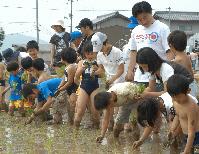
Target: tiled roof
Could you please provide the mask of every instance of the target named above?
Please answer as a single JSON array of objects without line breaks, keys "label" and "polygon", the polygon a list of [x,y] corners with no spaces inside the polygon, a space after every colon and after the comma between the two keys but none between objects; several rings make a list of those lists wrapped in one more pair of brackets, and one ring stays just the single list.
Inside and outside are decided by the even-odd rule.
[{"label": "tiled roof", "polygon": [[156,13],[155,11],[154,18],[156,19],[175,20],[191,21],[199,21],[199,12],[186,12],[174,11],[170,11],[170,14],[169,11],[157,11]]},{"label": "tiled roof", "polygon": [[99,16],[97,16],[97,18],[93,20],[92,19],[93,24],[98,24],[105,21],[110,19],[111,18],[116,17],[120,17],[128,21],[130,21],[129,18],[121,14],[117,11],[112,13],[111,13]]}]

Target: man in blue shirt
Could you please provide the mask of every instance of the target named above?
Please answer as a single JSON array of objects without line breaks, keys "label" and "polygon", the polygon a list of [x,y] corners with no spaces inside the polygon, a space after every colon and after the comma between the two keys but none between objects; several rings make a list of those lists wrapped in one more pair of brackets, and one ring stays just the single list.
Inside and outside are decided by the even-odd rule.
[{"label": "man in blue shirt", "polygon": [[[40,83],[41,84],[36,85],[31,83],[29,83],[23,86],[22,93],[24,97],[24,98],[29,99],[33,99],[38,98],[38,102],[36,107],[33,113],[29,119],[26,123],[27,124],[31,123],[34,118],[44,112],[48,110],[52,104],[57,104],[59,100],[60,101],[59,96],[56,100],[52,97],[55,97],[55,92],[57,91],[58,87],[61,82],[62,79],[60,78],[53,78]],[[62,97],[63,98],[62,102],[65,99],[66,102],[66,99]],[[58,95],[60,96],[62,94]]]}]

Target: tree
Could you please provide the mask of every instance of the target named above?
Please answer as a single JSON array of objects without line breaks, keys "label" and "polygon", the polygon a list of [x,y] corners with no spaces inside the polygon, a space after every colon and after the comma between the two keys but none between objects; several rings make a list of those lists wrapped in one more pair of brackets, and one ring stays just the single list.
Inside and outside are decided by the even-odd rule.
[{"label": "tree", "polygon": [[3,41],[5,37],[5,33],[2,27],[0,27],[0,48],[3,44]]}]

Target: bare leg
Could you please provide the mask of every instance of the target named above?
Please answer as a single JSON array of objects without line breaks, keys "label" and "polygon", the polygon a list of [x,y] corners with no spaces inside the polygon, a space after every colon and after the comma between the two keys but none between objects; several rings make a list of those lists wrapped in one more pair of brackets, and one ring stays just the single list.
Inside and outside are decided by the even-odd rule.
[{"label": "bare leg", "polygon": [[76,109],[74,110],[76,110],[75,115],[74,122],[74,126],[77,128],[79,128],[80,124],[81,121],[86,109],[86,106],[89,101],[89,97],[87,93],[81,88],[80,87],[79,95],[77,99]]},{"label": "bare leg", "polygon": [[69,97],[70,109],[70,118],[69,116],[70,120],[70,123],[73,124],[74,122],[75,106],[76,107],[77,96],[76,93],[72,93]]},{"label": "bare leg", "polygon": [[95,109],[94,102],[94,96],[99,92],[99,88],[95,90],[91,93],[90,98],[91,102],[90,100],[91,104],[91,115],[92,113],[91,117],[92,115],[93,126],[94,128],[99,129],[100,121],[100,116],[99,112]]}]

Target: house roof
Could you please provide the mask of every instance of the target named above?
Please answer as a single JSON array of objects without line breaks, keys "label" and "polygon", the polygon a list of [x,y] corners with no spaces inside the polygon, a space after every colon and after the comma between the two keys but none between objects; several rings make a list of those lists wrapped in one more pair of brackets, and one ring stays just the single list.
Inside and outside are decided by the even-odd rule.
[{"label": "house roof", "polygon": [[119,17],[124,19],[125,20],[129,21],[130,22],[129,18],[121,14],[117,11],[112,13],[111,13],[99,16],[97,16],[97,18],[93,20],[92,19],[93,24],[98,24],[108,20],[115,17]]},{"label": "house roof", "polygon": [[[46,52],[50,52],[50,44],[39,44],[39,52],[43,53]],[[20,47],[21,46],[26,48],[26,44],[12,44],[12,47]]]},{"label": "house roof", "polygon": [[190,12],[174,11],[170,11],[170,14],[169,11],[156,11],[154,15],[154,18],[157,19],[173,20],[190,21],[199,21],[199,12]]}]

